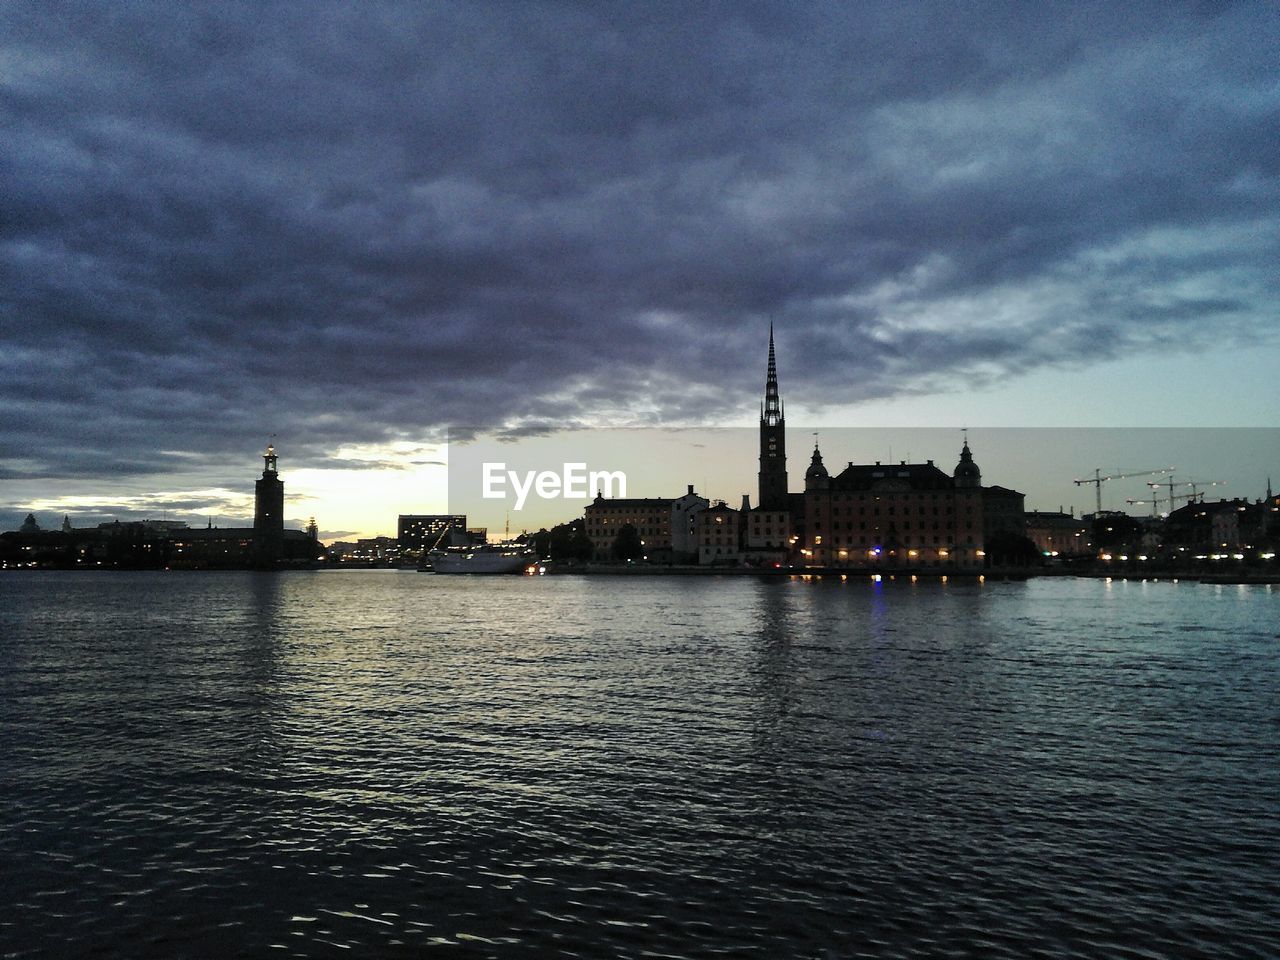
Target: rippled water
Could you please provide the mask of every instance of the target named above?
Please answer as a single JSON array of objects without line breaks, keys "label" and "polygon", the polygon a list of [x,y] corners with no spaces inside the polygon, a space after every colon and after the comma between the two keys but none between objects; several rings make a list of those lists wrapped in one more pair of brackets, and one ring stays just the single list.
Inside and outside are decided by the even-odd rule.
[{"label": "rippled water", "polygon": [[101,955],[139,957],[325,956],[840,957],[1275,957],[1280,951],[1280,589],[1062,580],[1009,583],[808,582],[689,578],[453,578],[371,571],[272,574],[37,574],[0,576],[0,952],[4,957]]}]

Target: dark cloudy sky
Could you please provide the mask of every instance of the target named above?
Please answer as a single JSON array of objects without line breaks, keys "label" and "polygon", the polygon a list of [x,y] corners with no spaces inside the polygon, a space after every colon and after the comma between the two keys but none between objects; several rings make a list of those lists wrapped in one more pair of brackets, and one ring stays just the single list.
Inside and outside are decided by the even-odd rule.
[{"label": "dark cloudy sky", "polygon": [[1181,383],[1158,406],[1166,424],[1276,420],[1268,372],[1279,358],[1280,11],[1274,3],[403,3],[67,4],[44,0],[0,6],[0,522],[40,495],[173,491],[174,510],[198,507],[202,490],[244,484],[266,435],[277,434],[293,468],[341,467],[352,451],[420,443],[450,424],[528,428],[551,422],[751,422],[768,322],[778,327],[788,409],[853,425],[859,409],[995,419],[1004,408],[1071,411],[1071,396],[1045,401],[1043,385],[1077,377],[1082,412],[1102,416],[1093,384],[1109,383],[1116,411],[1147,410],[1152,370],[1177,371]]}]

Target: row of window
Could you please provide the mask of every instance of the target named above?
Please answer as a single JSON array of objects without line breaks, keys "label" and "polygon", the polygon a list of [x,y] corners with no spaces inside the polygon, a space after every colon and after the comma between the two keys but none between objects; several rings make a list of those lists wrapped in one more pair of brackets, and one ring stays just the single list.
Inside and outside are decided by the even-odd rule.
[{"label": "row of window", "polygon": [[[934,505],[931,511],[922,505],[915,512],[921,516],[931,515],[936,517],[943,515],[949,517],[957,513],[949,503],[944,509]],[[886,514],[890,516],[896,515],[896,507],[890,504],[885,510]],[[865,516],[869,513],[867,507],[860,506],[857,511],[857,516]],[[833,507],[829,513],[833,516],[842,516],[840,507]],[[873,507],[871,511],[872,516],[881,516],[881,508]],[[902,515],[906,516],[912,514],[912,509],[908,506],[903,508]],[[847,516],[855,516],[854,508],[848,507]],[[972,516],[972,510],[966,506],[965,516]]]},{"label": "row of window", "polygon": [[[624,507],[599,507],[593,506],[587,508],[586,512],[592,516],[598,516],[605,514],[616,516],[621,515],[629,515],[634,516],[633,512],[634,508]],[[667,515],[672,505],[668,504],[664,506],[659,506],[652,508],[654,512],[649,516]]]},{"label": "row of window", "polygon": [[[921,530],[930,529],[936,530],[943,529],[950,529],[953,525],[950,521],[942,522],[935,520],[931,522],[925,521],[917,523],[916,528]],[[851,531],[855,529],[854,521],[832,522],[828,528],[834,531],[843,529]],[[899,528],[905,531],[912,529],[912,520],[902,520]],[[972,520],[968,520],[967,524],[961,523],[955,528],[963,530],[973,528]],[[865,531],[869,528],[867,521],[862,521],[857,524],[857,530]],[[825,525],[814,528],[814,533],[820,535]],[[873,523],[869,527],[876,530],[880,529],[880,525]]]},{"label": "row of window", "polygon": [[[825,545],[829,548],[871,548],[883,545],[883,540],[879,538],[869,538],[835,537],[830,544]],[[945,547],[951,538],[945,539],[939,536],[934,536],[930,538],[926,536],[918,536],[914,538],[903,537],[900,542],[906,547],[930,546],[928,540],[932,540],[932,547]]]},{"label": "row of window", "polygon": [[[627,524],[588,524],[585,531],[589,534],[607,534],[616,530],[620,530]],[[650,526],[643,524],[630,524],[643,534],[650,532],[654,534],[665,534],[671,528],[665,524],[658,526]]]},{"label": "row of window", "polygon": [[833,502],[841,502],[890,499],[900,502],[910,499],[919,502],[929,500],[934,502],[943,501],[956,501],[966,499],[977,499],[972,495],[967,497],[949,492],[916,493],[912,494],[901,493],[892,495],[868,493],[837,493],[829,494],[828,501]]}]

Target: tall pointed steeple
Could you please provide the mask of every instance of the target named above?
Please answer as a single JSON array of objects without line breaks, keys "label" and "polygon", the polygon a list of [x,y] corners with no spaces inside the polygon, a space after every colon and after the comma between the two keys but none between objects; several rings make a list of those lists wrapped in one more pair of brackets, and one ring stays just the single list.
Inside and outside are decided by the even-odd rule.
[{"label": "tall pointed steeple", "polygon": [[771,322],[770,327],[765,395],[761,407],[760,432],[760,458],[758,506],[761,510],[785,510],[788,505],[788,491],[785,456],[785,418],[779,390],[773,327]]},{"label": "tall pointed steeple", "polygon": [[762,411],[762,421],[770,426],[778,424],[782,418],[782,413],[777,374],[773,326],[771,322],[769,341],[767,371],[765,394]]}]

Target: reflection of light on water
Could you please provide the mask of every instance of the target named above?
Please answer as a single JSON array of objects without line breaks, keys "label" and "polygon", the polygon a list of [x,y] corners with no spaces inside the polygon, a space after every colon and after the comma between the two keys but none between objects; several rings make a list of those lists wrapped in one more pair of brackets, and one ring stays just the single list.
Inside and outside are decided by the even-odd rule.
[{"label": "reflection of light on water", "polygon": [[[414,930],[478,931],[467,920],[479,907],[505,909],[533,953],[565,948],[538,920],[553,912],[583,930],[582,954],[681,953],[680,938],[714,914],[725,953],[793,954],[797,929],[823,937],[854,887],[869,923],[886,930],[919,920],[905,901],[966,904],[969,878],[990,869],[990,846],[966,840],[1072,815],[1000,864],[1001,881],[1031,890],[1051,871],[1055,890],[1107,890],[1109,902],[1083,896],[1058,929],[1115,953],[1110,911],[1123,910],[1163,950],[1170,935],[1150,908],[1151,887],[1121,882],[1226,848],[1232,837],[1178,830],[1229,803],[1242,824],[1266,823],[1276,778],[1255,762],[1267,747],[1269,707],[1280,693],[1261,631],[1274,588],[1225,591],[1217,604],[1197,587],[1128,592],[1110,608],[1105,643],[1096,641],[1097,581],[996,582],[974,602],[967,575],[949,592],[927,573],[913,591],[855,572],[842,590],[776,578],[426,578],[389,570],[62,579],[58,596],[42,594],[48,581],[5,581],[5,734],[41,747],[6,754],[21,804],[44,801],[27,844],[15,846],[5,867],[44,886],[7,912],[39,952],[60,956],[89,924],[120,938],[162,908],[186,911],[182,943],[142,944],[142,960],[194,950],[197,935],[216,935],[248,955],[228,917],[253,917],[263,942],[301,932],[374,955],[394,953]],[[1027,929],[1014,906],[991,902],[981,915],[1017,955],[1056,950]],[[1220,733],[1214,744],[1229,775],[1214,777],[1176,752],[1185,737]],[[1259,929],[1260,903],[1223,897],[1211,919],[1222,928]],[[1173,644],[1146,658],[1173,622],[1224,634],[1222,643]],[[77,886],[71,865],[36,853],[51,848],[95,858],[95,885]],[[1143,815],[1098,817],[1088,793],[1096,777],[1120,805]],[[1142,708],[1164,722],[1131,728],[1134,676],[1143,677]],[[98,819],[92,839],[76,841],[88,797],[113,815]],[[1185,695],[1189,666],[1229,707]],[[1076,800],[1058,789],[1066,763],[1084,778]],[[911,857],[949,869],[911,871],[911,890],[900,866]],[[932,770],[943,773],[946,790],[919,789]],[[779,893],[789,899],[788,917],[773,912]],[[763,856],[777,869],[755,884]],[[1268,883],[1261,862],[1244,880]],[[144,855],[165,869],[137,871]],[[48,632],[50,610],[68,627]],[[1100,844],[1117,856],[1084,857]]]}]

